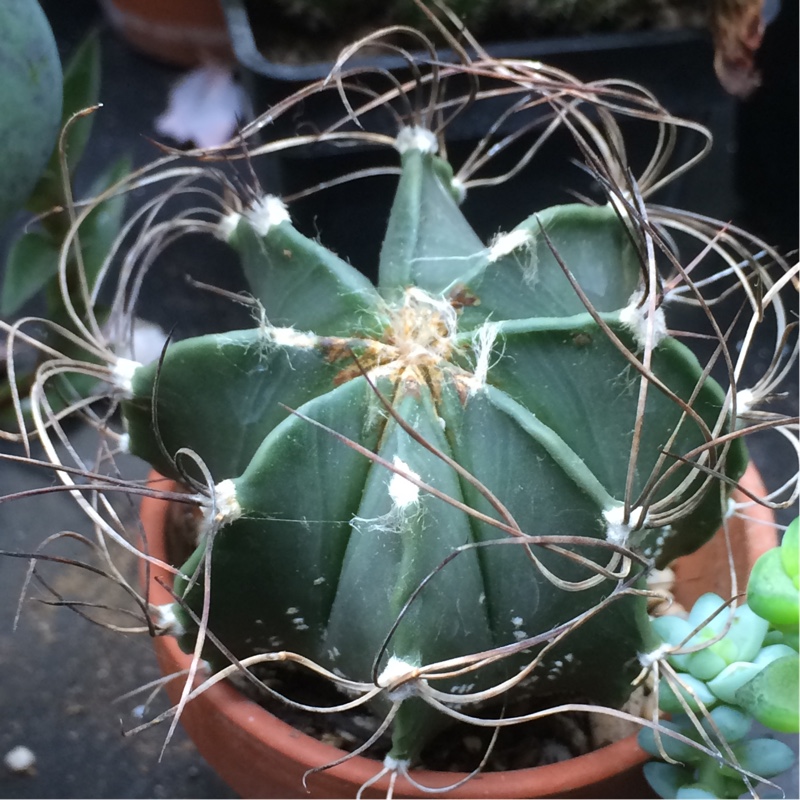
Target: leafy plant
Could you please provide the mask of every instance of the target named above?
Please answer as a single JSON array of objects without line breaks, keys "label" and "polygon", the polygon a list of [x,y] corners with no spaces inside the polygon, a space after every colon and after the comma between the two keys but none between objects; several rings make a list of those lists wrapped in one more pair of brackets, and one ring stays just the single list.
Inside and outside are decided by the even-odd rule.
[{"label": "leafy plant", "polygon": [[[39,439],[50,465],[93,522],[96,540],[82,539],[102,565],[93,571],[121,585],[134,601],[135,629],[175,637],[194,658],[180,704],[155,720],[178,719],[186,702],[220,678],[239,672],[270,696],[279,695],[252,667],[290,668],[330,682],[344,693],[335,709],[369,707],[382,721],[360,752],[389,730],[392,746],[376,777],[406,775],[434,735],[457,719],[493,729],[573,709],[619,715],[643,664],[650,673],[670,669],[671,646],[660,646],[647,614],[647,573],[706,542],[729,512],[729,491],[745,470],[745,436],[775,429],[792,444],[795,420],[757,408],[775,392],[797,354],[781,297],[797,273],[768,245],[714,220],[652,204],[648,197],[703,156],[709,135],[699,126],[671,117],[647,92],[623,83],[586,84],[535,62],[493,60],[476,44],[476,59],[423,69],[405,86],[389,78],[384,94],[354,84],[344,55],[333,75],[271,108],[269,121],[290,113],[313,92],[336,92],[344,99],[342,120],[325,131],[271,141],[265,117],[218,151],[172,154],[120,181],[113,194],[164,183],[165,190],[134,213],[139,224],[110,313],[116,332],[130,325],[139,289],[157,251],[185,232],[214,235],[238,251],[250,290],[231,298],[252,308],[253,326],[171,343],[154,364],[140,364],[124,356],[125,334],[111,343],[70,304],[67,309],[88,358],[51,352],[31,391],[32,428],[19,436]],[[254,158],[322,142],[367,145],[392,155],[385,167],[342,177],[338,184],[388,174],[398,177],[374,285],[341,258],[295,228],[287,202],[209,162]],[[599,199],[522,212],[517,226],[485,243],[458,208],[466,191],[511,177],[491,174],[491,157],[529,136],[519,164],[530,162],[557,129],[570,132],[587,170],[603,191]],[[120,521],[106,495],[113,490],[175,499],[202,510],[191,556],[174,566],[159,562]],[[102,414],[82,405],[101,439],[92,468],[68,448],[66,463],[54,444],[67,439],[45,389],[64,374],[98,380]],[[447,121],[470,105],[499,98],[508,103],[460,168],[445,159]],[[689,657],[703,674],[756,655],[766,633],[741,610],[728,635]],[[154,608],[114,564],[111,542],[174,574],[174,604]],[[187,488],[179,494],[101,474],[107,458],[122,447]],[[699,308],[715,352],[701,363],[668,326],[665,309],[682,302]],[[617,116],[655,123],[654,153],[637,175],[628,161]],[[737,385],[760,323],[774,339],[775,357],[755,385]],[[746,327],[737,355],[730,344],[734,328],[715,319],[716,303],[735,292],[744,292]],[[391,108],[399,124],[396,136],[362,129],[361,115],[378,104]],[[668,169],[678,132],[699,134],[701,143],[687,163]],[[781,507],[797,498],[797,475],[760,503]],[[203,203],[170,216],[170,200],[194,194]],[[456,98],[445,91],[447,78],[468,75],[470,87]],[[719,762],[742,773],[741,758],[721,744]],[[35,577],[46,552],[27,553]],[[482,78],[501,80],[503,89],[481,90]],[[89,204],[70,235],[88,220]],[[666,738],[668,723],[651,722]],[[89,617],[92,603],[74,602]],[[123,428],[109,412],[121,409]]]},{"label": "leafy plant", "polygon": [[699,598],[686,619],[676,616],[664,616],[653,620],[654,629],[669,646],[668,663],[671,669],[663,679],[658,703],[662,711],[673,715],[666,727],[700,744],[713,742],[735,758],[737,769],[721,766],[716,756],[681,741],[671,740],[646,728],[639,735],[639,744],[648,752],[665,760],[648,764],[644,771],[653,788],[664,798],[738,797],[750,788],[746,773],[768,779],[789,769],[797,761],[793,750],[782,741],[767,738],[745,739],[754,719],[778,732],[793,733],[800,731],[798,687],[800,668],[797,647],[800,595],[798,587],[798,532],[800,520],[796,519],[787,530],[780,546],[762,554],[752,569],[747,588],[747,600],[731,614],[722,598],[710,593]]},{"label": "leafy plant", "polygon": [[[35,224],[30,225],[13,243],[7,256],[0,293],[0,312],[5,318],[17,314],[28,301],[43,293],[50,327],[49,346],[70,352],[70,344],[58,331],[76,332],[77,328],[66,309],[69,304],[85,322],[89,306],[83,292],[91,292],[101,272],[107,254],[121,228],[125,197],[111,197],[95,206],[82,223],[79,238],[69,239],[74,220],[69,211],[75,204],[72,197],[72,180],[88,144],[100,89],[100,49],[97,34],[90,34],[78,47],[63,72],[63,103],[59,100],[62,136],[51,148],[49,159],[34,177],[35,185],[24,201],[24,209],[37,215]],[[24,396],[32,385],[37,364],[29,363],[13,371],[0,385],[0,405],[4,422],[9,423],[14,394]],[[86,195],[92,198],[100,197],[130,171],[130,160],[123,156],[99,174]],[[66,406],[73,398],[87,395],[91,384],[74,377],[68,383],[63,380],[49,392],[52,406]],[[96,303],[91,314],[102,321],[103,311]],[[0,150],[9,162],[16,161],[12,150]],[[61,276],[58,268],[63,251],[65,262]],[[26,135],[15,134],[18,140],[27,140],[29,129],[25,127]],[[27,402],[21,409],[27,413]]]}]

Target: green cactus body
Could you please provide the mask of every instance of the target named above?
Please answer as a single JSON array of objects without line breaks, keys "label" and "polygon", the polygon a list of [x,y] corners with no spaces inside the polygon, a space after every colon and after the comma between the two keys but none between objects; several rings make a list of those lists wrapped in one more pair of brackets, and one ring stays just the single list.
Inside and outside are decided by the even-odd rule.
[{"label": "green cactus body", "polygon": [[[579,591],[567,591],[546,578],[531,556],[564,581],[584,581],[594,574],[588,567],[540,547],[525,548],[485,519],[499,516],[471,481],[409,435],[396,417],[480,481],[500,500],[524,534],[612,539],[654,556],[692,551],[711,535],[721,520],[720,490],[706,490],[671,530],[645,528],[626,537],[612,523],[625,496],[639,388],[638,374],[621,351],[642,355],[627,313],[641,278],[634,239],[611,207],[559,206],[536,214],[487,248],[472,231],[441,177],[448,173],[422,136],[411,136],[383,248],[377,289],[343,261],[296,231],[278,201],[269,200],[227,225],[255,295],[264,309],[263,323],[252,330],[203,337],[170,345],[161,364],[137,368],[125,412],[132,450],[169,476],[180,477],[172,457],[183,447],[201,456],[217,484],[229,480],[237,505],[213,538],[209,629],[239,658],[266,651],[293,650],[353,680],[390,685],[392,670],[405,670],[525,641],[589,613],[614,589],[610,579]],[[610,704],[622,703],[639,668],[637,655],[653,647],[643,597],[628,595],[606,605],[557,645],[524,684],[525,697],[569,696]],[[652,369],[661,384],[649,390],[631,495],[636,498],[654,472],[675,464],[661,452],[688,454],[703,444],[717,423],[725,396],[682,345],[666,336],[652,352]],[[394,758],[413,758],[446,718],[416,697],[413,688],[377,699],[378,710],[402,700],[393,725]],[[457,677],[430,683],[438,690],[469,694],[509,679],[532,660],[536,646]],[[198,616],[203,606],[202,580],[193,581],[210,538],[203,536],[176,589]],[[417,595],[383,649],[389,630],[420,583],[461,546],[498,540],[504,545],[467,548],[438,571]],[[683,465],[650,499],[657,499],[686,481],[681,499],[694,497],[700,484]],[[552,243],[597,311],[591,315],[555,260]],[[744,470],[745,454],[736,444],[727,452],[726,471],[735,478]],[[578,543],[572,549],[604,565],[612,553]],[[186,649],[193,648],[197,627],[180,607]],[[328,429],[376,454],[384,463],[373,462]],[[686,415],[668,392],[690,402],[697,416]],[[204,655],[218,667],[226,662],[210,645]],[[462,505],[448,504],[420,482]],[[464,511],[466,505],[487,516],[478,518]]]}]

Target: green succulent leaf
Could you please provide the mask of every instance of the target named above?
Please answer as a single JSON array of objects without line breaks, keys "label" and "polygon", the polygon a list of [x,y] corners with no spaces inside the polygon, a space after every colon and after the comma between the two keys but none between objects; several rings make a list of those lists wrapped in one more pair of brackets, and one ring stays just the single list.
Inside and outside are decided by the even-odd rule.
[{"label": "green succulent leaf", "polygon": [[[688,707],[696,713],[700,708],[698,701],[708,709],[712,708],[718,702],[718,698],[711,692],[705,682],[691,675],[678,674],[680,685],[677,689]],[[685,708],[674,687],[663,678],[660,683],[659,694],[659,707],[664,711],[671,713],[683,712]]]},{"label": "green succulent leaf", "polygon": [[676,798],[682,787],[692,782],[694,778],[693,770],[677,765],[654,761],[645,764],[643,769],[645,777],[654,791],[662,798]]},{"label": "green succulent leaf", "polygon": [[704,718],[702,722],[702,726],[711,739],[717,740],[720,734],[728,744],[742,740],[750,730],[753,720],[751,716],[734,707],[727,705],[719,705],[710,712],[711,720]]},{"label": "green succulent leaf", "polygon": [[752,568],[747,589],[747,601],[753,612],[774,625],[796,627],[800,621],[800,593],[793,579],[786,571],[782,554],[782,548],[774,548],[761,555]]},{"label": "green succulent leaf", "polygon": [[786,530],[782,539],[780,549],[781,557],[784,569],[793,581],[796,588],[800,585],[800,518],[795,518]]},{"label": "green succulent leaf", "polygon": [[[760,738],[735,743],[732,750],[742,768],[764,778],[769,778],[777,776],[789,769],[796,762],[796,757],[791,747],[783,742],[774,739]],[[719,769],[722,775],[736,778],[739,774],[731,767],[723,766]]]},{"label": "green succulent leaf", "polygon": [[800,661],[796,653],[779,658],[766,665],[758,674],[739,688],[735,694],[735,700],[761,723],[777,731],[789,733],[796,733],[800,730],[798,718],[798,675],[800,671]]},{"label": "green succulent leaf", "polygon": [[[661,758],[665,754],[670,758],[682,763],[690,763],[697,760],[703,755],[696,748],[670,735],[666,732],[659,732],[658,737],[652,728],[642,728],[637,737],[638,745],[649,754]],[[679,726],[669,721],[661,721],[660,725],[668,731],[683,733]]]}]

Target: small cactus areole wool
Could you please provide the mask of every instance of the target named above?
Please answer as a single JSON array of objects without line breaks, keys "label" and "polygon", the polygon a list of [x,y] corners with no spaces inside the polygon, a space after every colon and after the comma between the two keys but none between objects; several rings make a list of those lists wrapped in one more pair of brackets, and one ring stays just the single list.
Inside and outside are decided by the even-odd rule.
[{"label": "small cactus areole wool", "polygon": [[[206,599],[208,631],[238,659],[265,652],[292,651],[349,680],[375,683],[375,711],[392,714],[393,759],[412,759],[448,719],[435,704],[483,700],[542,656],[514,691],[533,705],[564,695],[613,706],[625,700],[639,666],[637,654],[653,649],[644,597],[619,589],[611,574],[631,553],[660,562],[699,547],[716,530],[727,502],[709,471],[741,475],[747,458],[740,443],[708,446],[729,429],[723,394],[685,347],[667,334],[662,312],[645,296],[639,233],[614,206],[563,205],[539,211],[489,244],[480,241],[459,209],[448,165],[437,156],[433,136],[414,130],[399,137],[402,170],[380,257],[377,287],[325,247],[298,232],[281,201],[269,197],[223,220],[222,234],[238,252],[262,317],[252,329],[176,342],[158,363],[136,369],[124,408],[132,450],[170,477],[201,476],[190,450],[227,490],[176,584],[184,648],[193,650]],[[434,677],[426,667],[467,658],[470,669]],[[216,668],[229,660],[208,638],[203,653]]]}]

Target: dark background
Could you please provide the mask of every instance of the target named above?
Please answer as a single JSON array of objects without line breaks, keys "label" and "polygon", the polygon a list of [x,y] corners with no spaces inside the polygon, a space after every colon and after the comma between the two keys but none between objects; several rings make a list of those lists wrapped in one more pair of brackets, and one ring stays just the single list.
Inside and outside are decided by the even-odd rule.
[{"label": "dark background", "polygon": [[[114,698],[159,676],[147,637],[123,637],[92,626],[66,610],[48,608],[29,600],[23,609],[18,630],[12,634],[12,622],[24,575],[24,563],[0,558],[0,756],[18,744],[31,748],[38,758],[35,776],[13,776],[0,769],[0,797],[232,797],[179,730],[161,763],[157,758],[167,729],[162,727],[125,740],[120,731],[137,723],[130,711],[138,701],[110,705]],[[798,166],[797,3],[788,1],[769,29],[759,58],[764,76],[763,86],[743,103],[728,97],[714,82],[710,64],[710,47],[701,53],[705,70],[676,87],[672,102],[682,107],[677,110],[711,125],[717,139],[713,154],[696,172],[680,182],[665,201],[737,222],[789,253],[797,249]],[[168,89],[182,72],[139,55],[107,29],[94,0],[43,0],[64,60],[91,26],[100,25],[103,54],[103,109],[97,113],[89,155],[77,176],[78,190],[90,182],[93,175],[123,152],[129,152],[138,166],[155,157],[153,120],[165,107]],[[142,300],[141,315],[167,325],[177,317],[180,336],[228,326],[237,317],[185,285],[184,274],[238,290],[238,266],[224,247],[213,247],[206,238],[172,249],[149,278]],[[0,547],[19,550],[35,547],[47,534],[72,527],[83,531],[86,523],[67,498],[0,504]],[[0,461],[2,494],[41,484],[41,474]],[[331,196],[329,229],[320,223],[323,241],[327,234],[343,252],[349,253],[347,236],[337,233],[336,215],[340,212],[349,230],[360,217]],[[497,231],[506,210],[478,195],[468,200],[467,214],[481,214],[484,236]],[[768,485],[775,487],[783,463],[756,438],[750,450]],[[565,186],[563,165],[545,163],[538,174],[542,185]],[[797,797],[797,769],[781,781],[789,797]],[[369,269],[370,249],[353,253],[354,262]],[[5,252],[13,224],[0,231],[0,256]],[[583,78],[601,77],[610,62],[601,60],[594,75],[578,73]],[[316,225],[315,207],[297,212]],[[504,227],[515,224],[521,214],[505,220]],[[386,208],[380,205],[373,213],[385,216]],[[787,403],[794,406],[796,384]]]}]

